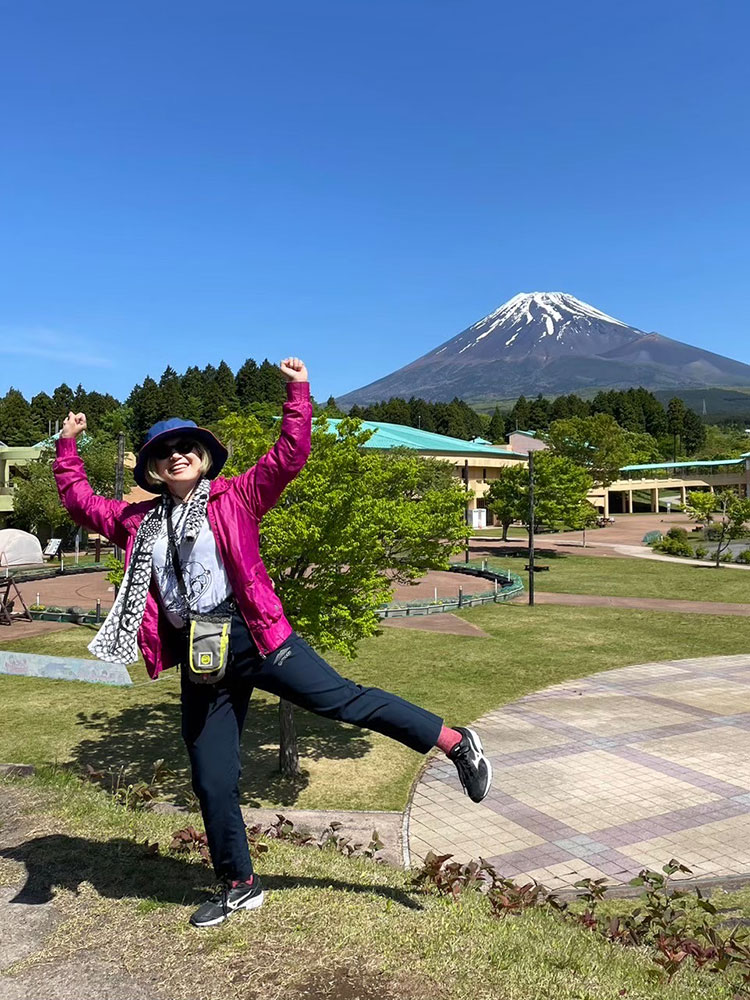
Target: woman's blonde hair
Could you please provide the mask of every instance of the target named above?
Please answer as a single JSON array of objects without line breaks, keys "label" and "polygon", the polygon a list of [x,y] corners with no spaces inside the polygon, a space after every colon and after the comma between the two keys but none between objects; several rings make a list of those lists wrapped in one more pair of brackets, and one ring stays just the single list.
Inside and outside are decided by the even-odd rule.
[{"label": "woman's blonde hair", "polygon": [[[164,484],[163,478],[158,474],[157,467],[157,460],[154,455],[150,455],[147,459],[145,465],[145,478],[149,485],[159,487]],[[201,476],[206,476],[212,468],[212,459],[210,454],[202,444],[196,441],[192,450],[200,460],[200,468]]]}]

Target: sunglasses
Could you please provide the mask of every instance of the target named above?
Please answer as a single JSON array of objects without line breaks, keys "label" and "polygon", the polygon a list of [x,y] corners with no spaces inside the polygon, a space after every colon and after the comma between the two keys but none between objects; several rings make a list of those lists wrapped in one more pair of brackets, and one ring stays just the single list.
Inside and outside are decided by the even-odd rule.
[{"label": "sunglasses", "polygon": [[192,452],[196,452],[197,444],[193,439],[187,438],[181,438],[179,439],[162,442],[155,446],[152,453],[156,459],[165,460],[175,453],[186,455]]}]

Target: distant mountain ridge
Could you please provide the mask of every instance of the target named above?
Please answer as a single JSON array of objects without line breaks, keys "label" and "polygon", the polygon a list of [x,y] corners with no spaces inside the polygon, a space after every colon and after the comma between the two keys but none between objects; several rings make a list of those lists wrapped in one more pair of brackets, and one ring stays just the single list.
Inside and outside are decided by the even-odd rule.
[{"label": "distant mountain ridge", "polygon": [[394,397],[418,396],[437,403],[457,397],[473,402],[505,399],[520,395],[559,394],[586,390],[642,386],[648,389],[697,389],[713,387],[750,388],[750,366],[661,335],[636,329],[567,293],[557,292],[519,293],[483,319],[396,372],[338,398],[339,406],[364,405]]}]

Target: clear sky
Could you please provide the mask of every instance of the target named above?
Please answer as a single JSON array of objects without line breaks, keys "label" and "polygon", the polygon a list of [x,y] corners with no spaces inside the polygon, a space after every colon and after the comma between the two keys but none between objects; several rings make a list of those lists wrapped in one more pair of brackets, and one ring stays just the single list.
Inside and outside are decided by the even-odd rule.
[{"label": "clear sky", "polygon": [[298,354],[308,361],[316,397],[342,394],[407,363],[465,328],[520,291],[566,291],[631,324],[750,362],[748,307],[750,5],[744,0],[655,0],[502,3],[497,0],[210,0],[132,0],[116,4],[90,0],[0,0],[0,395],[12,384],[28,395],[66,381],[122,397],[146,375],[224,359],[235,369],[246,359]]}]

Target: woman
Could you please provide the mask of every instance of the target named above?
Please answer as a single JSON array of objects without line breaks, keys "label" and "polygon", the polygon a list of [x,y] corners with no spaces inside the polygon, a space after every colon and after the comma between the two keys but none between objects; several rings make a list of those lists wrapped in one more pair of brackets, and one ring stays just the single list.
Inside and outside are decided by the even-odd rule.
[{"label": "woman", "polygon": [[[464,791],[477,803],[485,797],[491,784],[491,767],[476,733],[467,728],[447,728],[439,717],[382,690],[363,687],[341,677],[289,626],[259,554],[259,522],[304,465],[310,450],[312,414],[307,369],[297,357],[279,363],[287,388],[279,440],[249,471],[229,479],[218,476],[228,453],[214,435],[190,421],[173,418],[153,425],[138,456],[134,472],[136,483],[159,498],[134,505],[94,495],[77,452],[76,438],[86,427],[86,415],[69,413],[59,438],[54,470],[61,500],[75,522],[106,537],[125,550],[125,575],[114,606],[89,649],[109,662],[135,662],[139,645],[151,678],[179,662],[181,667],[182,732],[190,758],[193,786],[200,803],[212,861],[222,889],[192,914],[191,923],[198,928],[219,924],[235,911],[261,906],[264,894],[251,862],[239,800],[240,740],[252,688],[261,688],[320,715],[381,732],[424,754],[437,745],[455,763]],[[231,637],[226,672],[211,684],[194,672],[185,637],[188,622],[209,612],[229,620]]]}]

